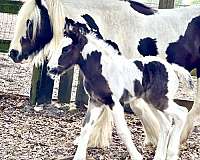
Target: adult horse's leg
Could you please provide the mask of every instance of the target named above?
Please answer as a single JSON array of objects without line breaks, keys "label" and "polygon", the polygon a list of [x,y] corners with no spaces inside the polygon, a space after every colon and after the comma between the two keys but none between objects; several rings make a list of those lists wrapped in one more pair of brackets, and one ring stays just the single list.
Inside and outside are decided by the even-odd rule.
[{"label": "adult horse's leg", "polygon": [[61,75],[59,85],[58,98],[58,102],[61,103],[70,103],[71,98],[72,84],[73,80],[74,68],[69,69],[64,75]]},{"label": "adult horse's leg", "polygon": [[53,90],[54,82],[54,80],[50,78],[50,77],[47,73],[47,66],[48,62],[46,59],[43,64],[38,67],[36,67],[34,66],[33,70],[32,81],[30,95],[30,101],[32,105],[38,104],[37,105],[43,104],[47,104],[51,103]]},{"label": "adult horse's leg", "polygon": [[197,69],[197,92],[194,99],[194,103],[191,110],[189,111],[185,125],[183,131],[181,135],[181,143],[185,142],[186,141],[194,126],[193,121],[200,116],[200,67],[198,68]]}]

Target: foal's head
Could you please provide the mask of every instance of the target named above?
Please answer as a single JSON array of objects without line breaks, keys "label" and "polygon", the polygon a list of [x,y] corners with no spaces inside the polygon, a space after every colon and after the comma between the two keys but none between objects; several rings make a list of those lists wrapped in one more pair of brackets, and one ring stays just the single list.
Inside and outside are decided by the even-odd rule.
[{"label": "foal's head", "polygon": [[[49,73],[52,74],[57,75],[61,74],[72,66],[78,63],[81,58],[82,57],[81,52],[88,41],[85,35],[90,32],[86,25],[78,22],[76,22],[71,19],[66,18],[65,28],[64,35],[65,41],[63,41],[64,43],[64,47],[62,47],[62,50],[60,56],[59,55],[57,66],[54,66],[50,64],[48,65]],[[66,42],[66,38],[67,40],[67,45]]]}]

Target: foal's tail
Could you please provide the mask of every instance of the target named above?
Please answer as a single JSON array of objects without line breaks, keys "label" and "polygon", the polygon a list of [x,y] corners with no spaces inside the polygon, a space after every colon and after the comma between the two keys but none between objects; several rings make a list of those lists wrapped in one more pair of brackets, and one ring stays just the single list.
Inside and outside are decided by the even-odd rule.
[{"label": "foal's tail", "polygon": [[189,72],[185,69],[182,67],[178,65],[173,63],[172,66],[174,70],[177,74],[180,80],[181,78],[181,80],[184,79],[186,81],[187,85],[190,89],[193,89],[194,87],[193,81],[191,76]]},{"label": "foal's tail", "polygon": [[109,107],[104,107],[104,108],[93,130],[93,132],[90,138],[88,145],[90,147],[99,147],[103,148],[109,146],[110,143],[112,139],[112,134],[113,120],[111,111]]}]

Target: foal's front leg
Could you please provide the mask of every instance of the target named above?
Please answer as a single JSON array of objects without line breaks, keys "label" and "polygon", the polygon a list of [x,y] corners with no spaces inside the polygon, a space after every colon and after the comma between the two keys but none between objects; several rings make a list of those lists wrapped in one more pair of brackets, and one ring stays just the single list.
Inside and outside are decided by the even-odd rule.
[{"label": "foal's front leg", "polygon": [[98,105],[94,102],[90,100],[88,106],[88,114],[91,115],[87,117],[87,121],[85,121],[85,123],[81,131],[79,139],[78,146],[76,153],[74,157],[74,160],[85,160],[86,158],[87,147],[89,139],[90,136],[96,123],[96,122],[100,115],[103,109],[101,105]]},{"label": "foal's front leg", "polygon": [[113,107],[112,111],[114,122],[116,126],[117,132],[120,137],[125,144],[130,155],[132,160],[142,160],[142,156],[141,155],[137,150],[134,144],[133,143],[131,136],[130,130],[128,128],[127,124],[125,120],[124,114],[124,110],[119,101],[115,100],[115,105]]}]

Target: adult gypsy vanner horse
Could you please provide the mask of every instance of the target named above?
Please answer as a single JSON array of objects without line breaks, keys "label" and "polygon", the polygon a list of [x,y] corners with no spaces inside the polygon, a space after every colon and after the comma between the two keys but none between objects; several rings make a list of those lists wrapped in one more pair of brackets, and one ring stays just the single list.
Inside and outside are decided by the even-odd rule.
[{"label": "adult gypsy vanner horse", "polygon": [[[117,0],[75,0],[28,0],[22,7],[19,13],[13,39],[10,46],[9,55],[14,61],[19,63],[30,59],[36,63],[42,63],[47,56],[50,59],[56,59],[56,50],[63,47],[58,45],[63,37],[63,28],[66,16],[75,19],[79,19],[79,17],[83,17],[91,28],[97,32],[100,32],[102,37],[116,42],[120,51],[128,58],[135,57],[139,57],[138,46],[140,40],[150,36],[157,40],[157,50],[160,54],[159,55],[164,58],[166,57],[165,53],[169,43],[176,42],[179,38],[180,35],[184,35],[189,23],[196,17],[200,16],[200,6],[195,6],[173,9],[163,9],[155,11],[137,2],[128,2]],[[107,146],[109,143],[111,135],[112,124],[112,117],[108,109],[104,109],[99,118],[99,121],[96,125],[95,133],[90,138],[91,140],[89,145],[98,146]],[[142,106],[135,110],[135,113],[139,116],[143,123],[146,135],[145,143],[157,144],[159,132],[159,126],[158,122],[151,111]],[[200,95],[200,69],[198,64],[192,67],[197,68],[198,76],[198,87],[197,94],[194,105],[188,115],[186,125],[182,134],[181,141],[185,141],[193,126],[193,120],[199,115],[200,107],[200,101],[197,96]],[[199,33],[197,33],[194,39],[189,39],[190,43],[194,43],[193,47],[199,48],[200,43],[198,43],[199,37]],[[189,57],[183,57],[182,60],[187,60]],[[178,52],[181,58],[181,51]],[[197,61],[199,61],[199,56],[197,56]],[[104,124],[103,128],[99,124]],[[107,132],[103,132],[104,128]]]}]

